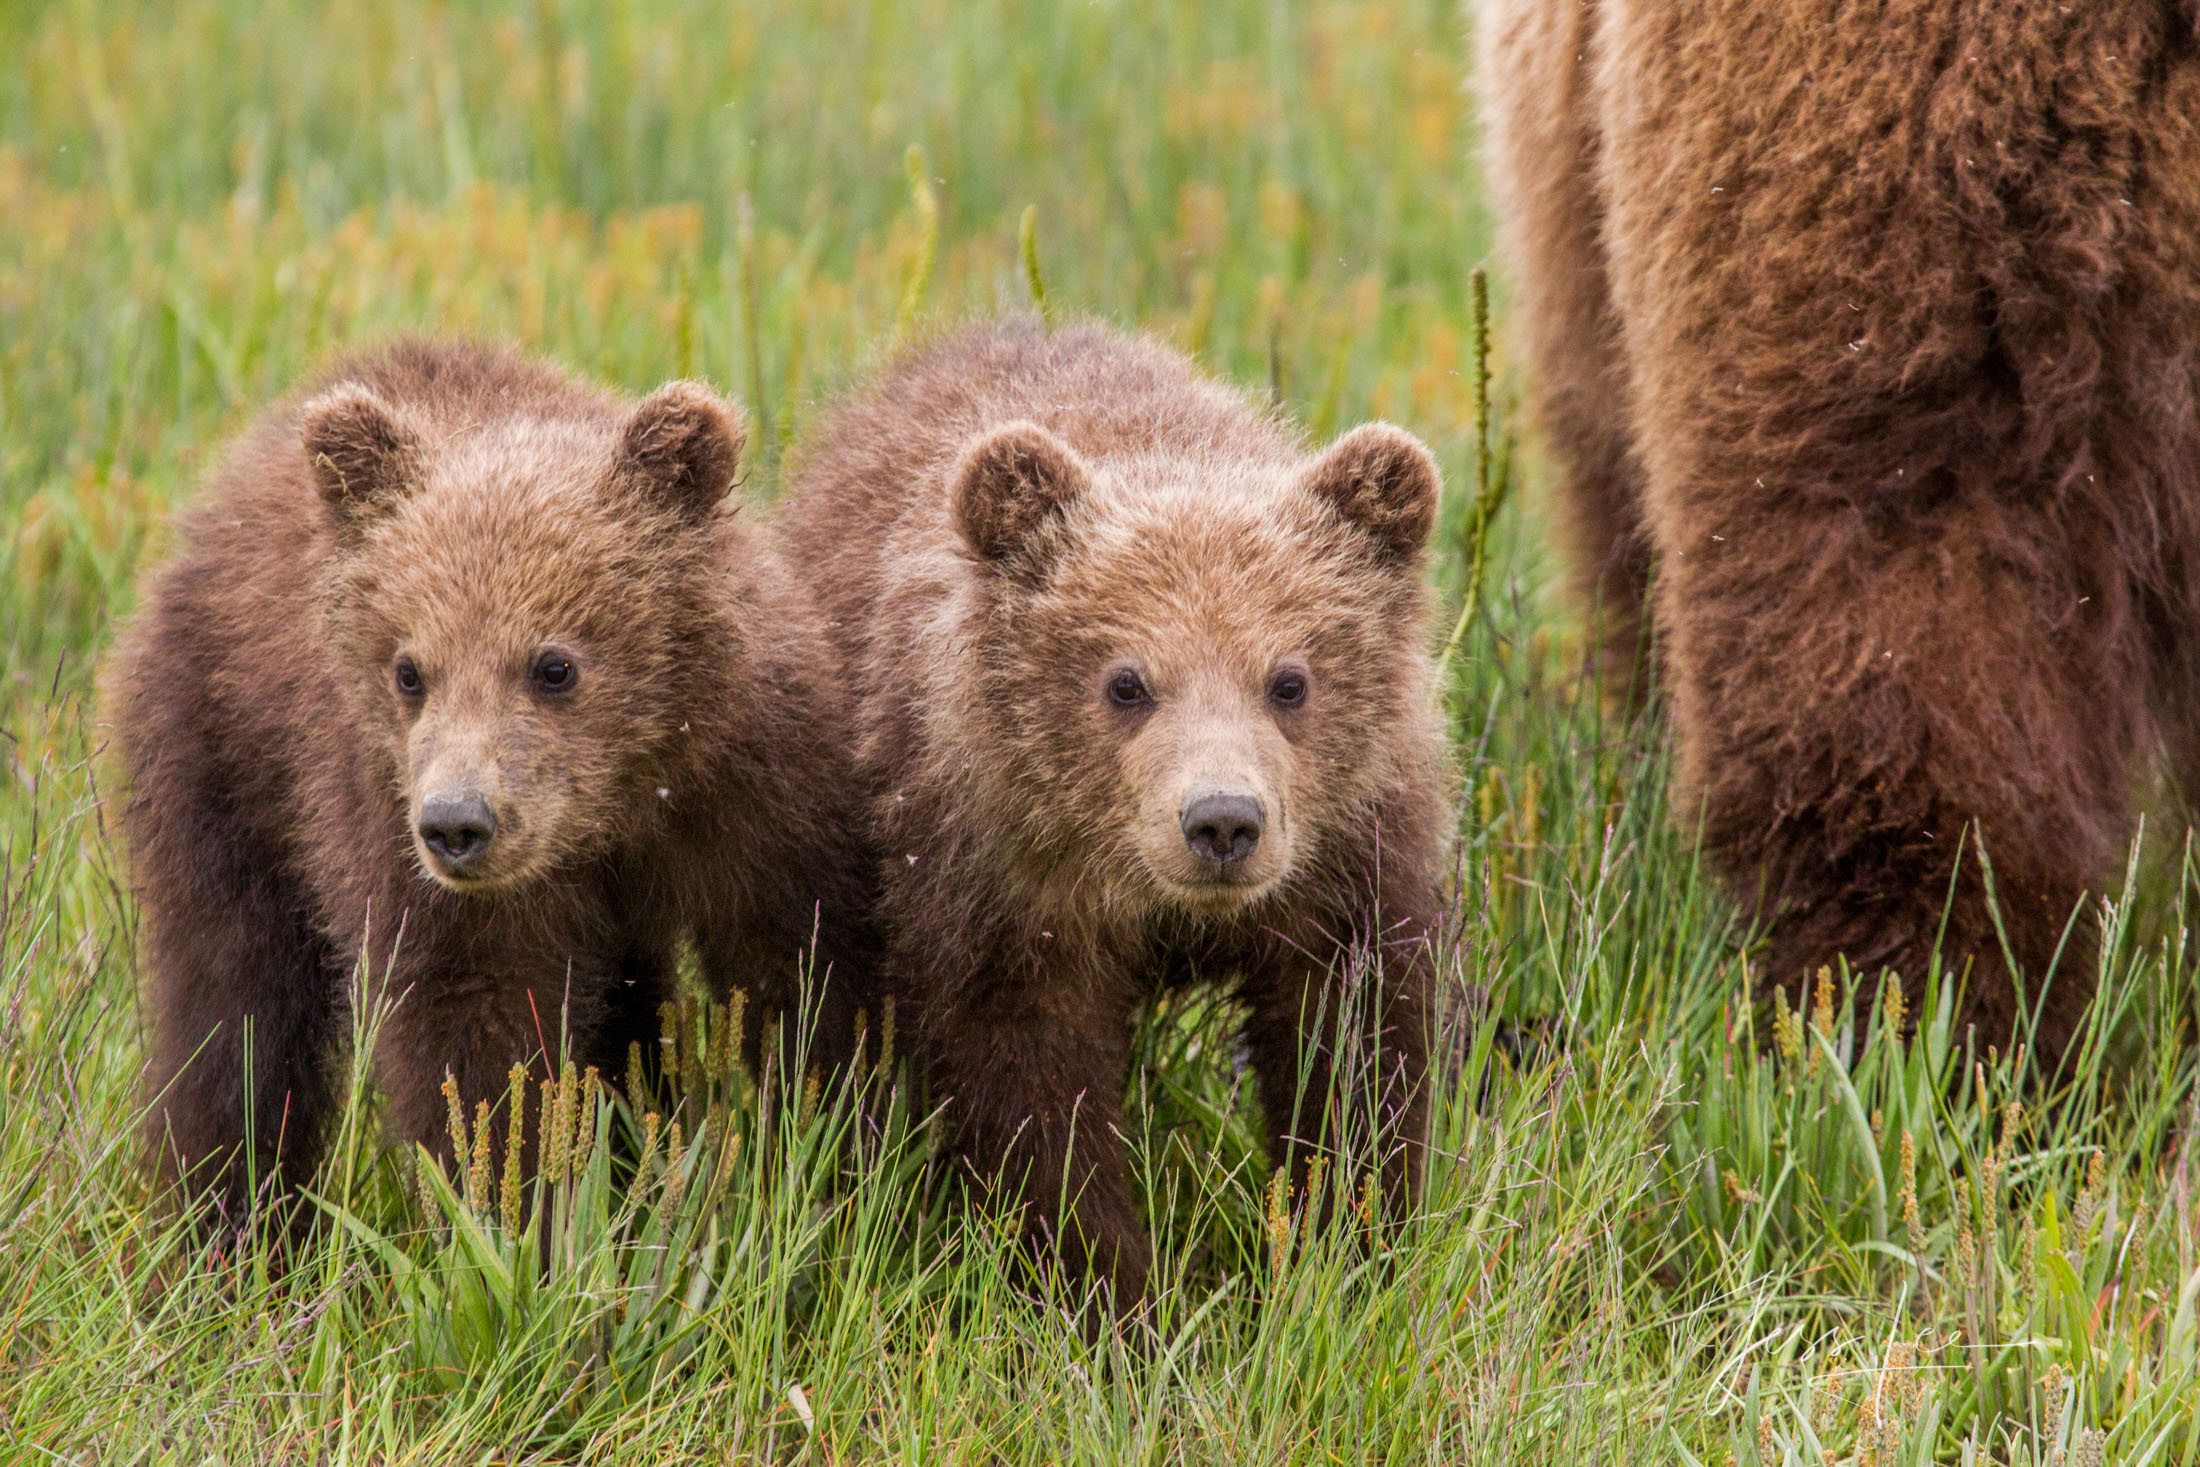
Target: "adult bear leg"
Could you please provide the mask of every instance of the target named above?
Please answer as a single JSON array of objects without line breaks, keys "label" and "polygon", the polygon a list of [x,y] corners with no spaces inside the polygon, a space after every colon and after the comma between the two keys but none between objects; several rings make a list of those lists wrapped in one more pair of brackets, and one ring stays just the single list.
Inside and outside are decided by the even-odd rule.
[{"label": "adult bear leg", "polygon": [[1500,248],[1515,295],[1501,344],[1519,347],[1526,364],[1532,414],[1560,468],[1577,582],[1597,624],[1607,693],[1633,707],[1648,692],[1652,678],[1642,632],[1650,556],[1641,520],[1641,472],[1631,444],[1626,373],[1606,270],[1597,174],[1600,148],[1591,87],[1597,6],[1544,0],[1490,0],[1478,10],[1487,177],[1500,223]]},{"label": "adult bear leg", "polygon": [[1756,901],[1771,924],[1768,976],[1797,991],[1841,957],[1868,977],[1892,967],[1914,997],[1937,942],[1945,969],[1969,969],[1967,1016],[1987,1042],[2007,1046],[2017,1029],[2019,995],[2039,1009],[2036,1042],[2044,1061],[2059,1057],[2091,992],[2093,934],[2080,908],[2085,890],[2109,871],[2129,832],[2129,769],[2144,722],[2144,675],[2090,606],[2076,555],[2062,560],[2057,527],[2018,525],[2023,509],[1972,502],[1959,513],[1874,527],[1853,511],[1797,503],[1740,505],[1731,519],[1696,524],[1668,550],[1659,593],[1676,680],[1677,819],[1700,824],[1711,855],[1740,897]]},{"label": "adult bear leg", "polygon": [[[2020,977],[2034,999],[2074,909],[2122,851],[2134,764],[2152,750],[2145,632],[2132,589],[2158,581],[2171,497],[2130,445],[2140,416],[2190,423],[2187,310],[2182,236],[2191,217],[2188,128],[2164,127],[2190,93],[2183,45],[2148,5],[1832,7],[1810,27],[1766,0],[1736,0],[1710,17],[1690,7],[1600,0],[1594,50],[1606,261],[1626,352],[1646,518],[1656,547],[1660,650],[1675,673],[1682,820],[1701,818],[1718,864],[1773,915],[1773,976],[1794,984],[1839,953],[1917,983],[1954,883],[1944,956],[1973,963],[1971,1015],[1991,1039],[2009,1039]],[[2068,1039],[2092,974],[2082,925],[2040,1017],[2042,1050]],[[1978,866],[1954,855],[1981,842],[1992,863],[1998,926]]]}]

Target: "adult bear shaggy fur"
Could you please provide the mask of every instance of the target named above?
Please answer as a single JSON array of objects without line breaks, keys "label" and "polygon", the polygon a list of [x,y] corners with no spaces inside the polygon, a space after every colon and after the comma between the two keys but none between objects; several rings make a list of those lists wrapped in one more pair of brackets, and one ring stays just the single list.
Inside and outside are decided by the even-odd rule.
[{"label": "adult bear shaggy fur", "polygon": [[[890,983],[913,1010],[919,1049],[959,1154],[982,1184],[1003,1183],[1033,1241],[1051,1237],[1072,1272],[1101,1279],[1119,1309],[1143,1298],[1150,1258],[1119,1133],[1135,1007],[1167,985],[1197,976],[1230,981],[1248,1009],[1245,1038],[1279,1160],[1307,1185],[1311,1158],[1353,1119],[1378,1119],[1394,1205],[1411,1189],[1427,1111],[1422,1086],[1431,969],[1450,827],[1446,742],[1437,713],[1421,557],[1435,517],[1439,476],[1428,452],[1402,429],[1370,423],[1310,457],[1281,425],[1162,346],[1087,325],[1050,333],[1029,319],[972,328],[909,354],[821,422],[799,464],[787,523],[794,559],[810,569],[855,690],[860,763],[877,791]],[[1345,1013],[1364,1039],[1340,1056],[1329,1042]]]},{"label": "adult bear shaggy fur", "polygon": [[2041,5],[1908,0],[1864,7],[1749,0],[1711,5],[1624,0],[1479,0],[1489,170],[1517,292],[1512,338],[1524,345],[1542,425],[1565,469],[1584,587],[1602,604],[1612,678],[1629,677],[1647,602],[1678,736],[1677,803],[1736,892],[1770,918],[1769,975],[1790,986],[1837,958],[1918,984],[1933,952],[1970,971],[1968,1018],[2004,1043],[2030,1003],[2047,1056],[2065,1048],[2092,987],[2091,939],[2080,901],[2113,867],[2131,833],[2135,782],[2149,764],[2200,775],[2200,62],[2193,6],[2153,0]]},{"label": "adult bear shaggy fur", "polygon": [[140,905],[152,1036],[148,1122],[162,1171],[240,1215],[253,1177],[284,1190],[311,1176],[337,1099],[334,1064],[355,972],[395,1000],[374,1056],[398,1136],[448,1151],[441,1084],[451,1074],[466,1105],[501,1094],[510,1065],[573,1059],[622,1074],[630,1041],[652,1042],[684,941],[717,991],[742,986],[764,1011],[792,1006],[807,968],[822,989],[816,1043],[826,1061],[848,1051],[870,964],[873,859],[863,838],[838,683],[812,602],[763,533],[728,500],[741,436],[732,408],[702,386],[675,382],[634,405],[514,353],[417,340],[337,363],[245,434],[180,523],[181,549],[147,579],[143,606],[109,667],[109,711],[130,783],[123,821]]}]

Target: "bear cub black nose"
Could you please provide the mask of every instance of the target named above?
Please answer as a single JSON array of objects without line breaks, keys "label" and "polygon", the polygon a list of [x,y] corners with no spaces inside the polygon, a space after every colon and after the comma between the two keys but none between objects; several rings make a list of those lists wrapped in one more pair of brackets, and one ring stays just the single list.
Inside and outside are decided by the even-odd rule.
[{"label": "bear cub black nose", "polygon": [[462,869],[487,847],[495,834],[497,822],[487,800],[478,794],[458,797],[432,797],[424,802],[418,824],[418,831],[423,844],[452,870]]},{"label": "bear cub black nose", "polygon": [[1212,794],[1192,800],[1182,810],[1179,821],[1189,848],[1205,862],[1226,869],[1244,861],[1256,850],[1263,828],[1263,812],[1259,801],[1243,794]]}]

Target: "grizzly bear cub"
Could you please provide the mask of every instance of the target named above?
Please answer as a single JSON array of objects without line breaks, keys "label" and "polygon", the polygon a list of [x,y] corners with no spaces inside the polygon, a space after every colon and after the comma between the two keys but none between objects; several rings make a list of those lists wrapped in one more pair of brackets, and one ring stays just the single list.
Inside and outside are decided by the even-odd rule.
[{"label": "grizzly bear cub", "polygon": [[872,873],[835,684],[816,613],[761,531],[726,503],[742,438],[733,409],[702,386],[676,381],[634,406],[512,353],[413,340],[340,363],[243,437],[180,525],[181,551],[154,575],[109,673],[110,714],[131,787],[123,821],[141,907],[152,1028],[148,1122],[160,1172],[241,1215],[253,1177],[287,1190],[310,1176],[325,1140],[354,972],[394,1000],[374,1057],[398,1136],[448,1150],[441,1084],[450,1073],[465,1104],[500,1094],[515,1062],[541,1069],[560,1053],[623,1074],[629,1041],[652,1039],[685,940],[714,990],[742,987],[768,1011],[817,986],[816,1046],[828,1061],[847,1046],[868,965]]},{"label": "grizzly bear cub", "polygon": [[2062,1052],[2083,1016],[2096,965],[2085,893],[2113,876],[2133,828],[2135,782],[2161,764],[2200,796],[2200,11],[2156,0],[1974,6],[1907,0],[1865,7],[1745,0],[1714,7],[1561,0],[1478,0],[1489,156],[1540,418],[1564,468],[1585,582],[1604,605],[1615,682],[1631,676],[1641,611],[1653,614],[1678,742],[1677,805],[1738,893],[1770,921],[1769,975],[1792,988],[1842,957],[1870,978],[1891,967],[1914,989],[1935,959],[1970,974],[1967,1018],[1996,1043],[2033,1025],[2043,1060]]},{"label": "grizzly bear cub", "polygon": [[[1017,1199],[1028,1241],[1052,1240],[1073,1277],[1098,1278],[1118,1309],[1143,1299],[1149,1263],[1119,1130],[1135,1007],[1165,986],[1193,976],[1231,980],[1249,1011],[1244,1035],[1276,1146],[1305,1182],[1311,1153],[1345,1114],[1381,1118],[1393,1197],[1413,1187],[1427,1104],[1421,1087],[1444,853],[1453,826],[1419,562],[1437,510],[1438,470],[1420,442],[1393,426],[1367,424],[1309,460],[1279,425],[1163,347],[1092,326],[1048,332],[1030,320],[972,328],[905,357],[818,427],[795,475],[787,527],[793,557],[810,568],[855,689],[860,764],[877,789],[889,980],[913,1013],[917,1043],[958,1152],[977,1178]],[[1355,998],[1366,1021],[1347,1055],[1324,1038]]]}]

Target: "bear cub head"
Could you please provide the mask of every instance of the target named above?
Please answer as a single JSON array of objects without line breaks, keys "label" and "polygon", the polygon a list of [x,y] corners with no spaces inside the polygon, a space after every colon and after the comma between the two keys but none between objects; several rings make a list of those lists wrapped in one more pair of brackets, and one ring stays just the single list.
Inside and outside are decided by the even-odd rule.
[{"label": "bear cub head", "polygon": [[1022,832],[1048,864],[1093,881],[1123,905],[1220,918],[1255,906],[1367,828],[1398,774],[1399,729],[1425,724],[1430,694],[1420,557],[1434,525],[1440,482],[1436,463],[1416,437],[1385,423],[1362,425],[1310,460],[1218,461],[1167,453],[1086,459],[1048,428],[1026,421],[998,426],[967,446],[951,479],[952,515],[976,563],[984,634],[972,640],[985,706],[1005,726],[1004,776],[1023,785],[1014,808],[1043,811],[1039,829]]},{"label": "bear cub head", "polygon": [[676,381],[631,408],[574,385],[457,423],[382,396],[363,383],[339,383],[302,405],[302,447],[335,534],[324,597],[328,637],[359,738],[378,755],[422,872],[451,891],[490,892],[514,888],[629,833],[668,781],[714,638],[715,532],[743,438],[733,409],[705,387]]}]

